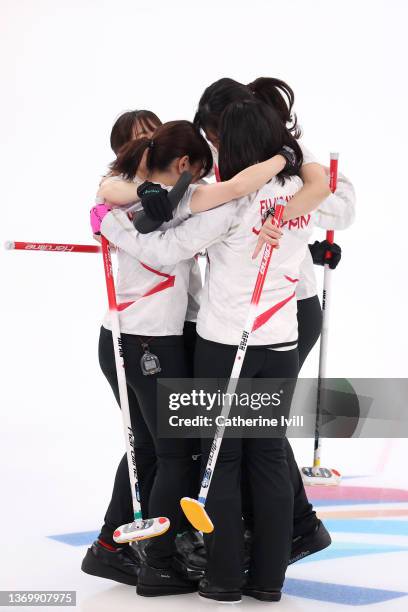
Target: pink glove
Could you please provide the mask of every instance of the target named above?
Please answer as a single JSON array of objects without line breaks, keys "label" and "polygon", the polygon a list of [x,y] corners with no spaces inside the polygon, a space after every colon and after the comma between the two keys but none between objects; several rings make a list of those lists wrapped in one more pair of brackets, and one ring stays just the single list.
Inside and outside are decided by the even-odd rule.
[{"label": "pink glove", "polygon": [[102,221],[106,214],[110,212],[110,208],[103,203],[101,203],[94,206],[90,211],[90,221],[93,234],[100,235],[100,230]]}]

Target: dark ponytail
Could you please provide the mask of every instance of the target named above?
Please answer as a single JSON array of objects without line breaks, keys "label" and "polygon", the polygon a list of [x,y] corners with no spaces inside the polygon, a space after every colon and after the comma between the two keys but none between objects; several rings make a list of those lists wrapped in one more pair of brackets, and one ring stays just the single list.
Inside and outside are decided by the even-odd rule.
[{"label": "dark ponytail", "polygon": [[118,152],[115,161],[110,166],[110,171],[112,175],[122,175],[124,179],[132,181],[136,176],[145,151],[149,146],[151,141],[146,138],[135,140],[131,140],[121,147]]},{"label": "dark ponytail", "polygon": [[284,180],[294,175],[299,175],[300,169],[303,162],[303,156],[297,141],[284,125],[280,117],[273,107],[254,99],[230,104],[224,111],[221,117],[219,128],[219,168],[221,180],[228,180],[247,167],[259,162],[265,161],[277,154],[285,145],[291,147],[295,154],[296,162],[293,167],[286,168],[278,174],[277,179],[283,184]]},{"label": "dark ponytail", "polygon": [[292,132],[295,138],[299,138],[301,134],[300,128],[298,127],[296,114],[292,112],[295,97],[292,88],[283,81],[276,78],[260,77],[247,85],[249,89],[257,99],[269,105],[275,109],[284,125]]},{"label": "dark ponytail", "polygon": [[207,142],[191,122],[185,121],[172,121],[164,124],[157,128],[151,140],[144,138],[131,141],[121,148],[116,159],[110,166],[112,174],[120,174],[127,180],[133,180],[136,175],[144,154],[147,149],[146,166],[148,172],[161,171],[166,171],[174,160],[187,155],[191,164],[201,163],[202,169],[201,177],[207,175],[212,168],[213,160],[211,151]]}]

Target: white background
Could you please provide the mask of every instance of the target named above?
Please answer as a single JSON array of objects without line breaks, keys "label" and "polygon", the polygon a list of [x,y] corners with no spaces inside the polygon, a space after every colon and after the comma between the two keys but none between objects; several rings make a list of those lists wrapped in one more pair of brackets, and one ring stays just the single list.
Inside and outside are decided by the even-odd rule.
[{"label": "white background", "polygon": [[[407,87],[405,74],[407,5],[403,0],[326,2],[239,0],[174,1],[2,0],[0,36],[1,85],[1,240],[91,242],[87,216],[100,177],[113,156],[109,148],[109,132],[117,114],[128,109],[149,108],[163,120],[192,118],[200,95],[207,85],[225,75],[246,83],[259,76],[277,76],[287,81],[295,89],[297,110],[306,144],[324,164],[331,149],[340,151],[340,169],[354,181],[358,197],[358,217],[354,227],[337,236],[345,255],[335,275],[329,367],[330,376],[402,377],[407,375],[406,286],[406,129]],[[106,303],[102,263],[97,255],[24,253],[1,251],[1,426],[2,466],[10,501],[8,516],[22,521],[30,504],[43,504],[49,534],[61,530],[61,520],[67,530],[97,528],[110,491],[113,473],[123,448],[119,413],[97,362],[97,338]],[[327,458],[347,473],[364,473],[382,468],[380,445],[362,441],[335,441],[326,445]],[[299,445],[300,458],[310,463],[311,445]],[[316,374],[316,352],[305,366],[304,374]],[[22,493],[25,503],[13,501]]]}]

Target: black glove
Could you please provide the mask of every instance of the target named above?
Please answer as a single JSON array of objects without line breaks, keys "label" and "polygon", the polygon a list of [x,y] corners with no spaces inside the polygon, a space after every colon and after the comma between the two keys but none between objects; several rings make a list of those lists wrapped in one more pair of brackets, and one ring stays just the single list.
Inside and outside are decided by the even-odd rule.
[{"label": "black glove", "polygon": [[161,222],[170,221],[173,217],[173,208],[168,196],[168,191],[160,186],[161,185],[148,181],[146,181],[137,188],[137,193],[140,198],[142,206],[147,216],[156,221]]},{"label": "black glove", "polygon": [[[341,247],[335,243],[331,244],[326,240],[320,242],[316,240],[313,244],[309,244],[309,249],[311,253],[313,260],[314,264],[319,265],[324,265],[328,262],[330,269],[335,269],[337,266],[341,258]],[[325,255],[328,250],[331,254],[330,259],[325,260]]]},{"label": "black glove", "polygon": [[296,166],[297,159],[294,150],[290,147],[286,145],[285,144],[279,152],[279,154],[283,156],[286,160],[286,164],[285,169],[287,170]]}]

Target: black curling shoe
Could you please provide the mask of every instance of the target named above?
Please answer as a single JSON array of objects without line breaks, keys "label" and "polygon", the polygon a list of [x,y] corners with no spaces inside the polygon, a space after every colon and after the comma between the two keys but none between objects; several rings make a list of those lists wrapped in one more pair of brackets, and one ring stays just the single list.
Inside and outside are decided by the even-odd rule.
[{"label": "black curling shoe", "polygon": [[270,602],[276,602],[280,601],[281,597],[281,590],[270,590],[255,586],[251,585],[243,586],[243,594],[261,601]]},{"label": "black curling shoe", "polygon": [[138,595],[149,597],[168,595],[177,595],[197,592],[197,584],[185,578],[179,574],[172,567],[163,569],[154,568],[146,563],[141,567],[136,591]]},{"label": "black curling shoe", "polygon": [[211,585],[208,580],[204,578],[199,583],[199,595],[203,598],[225,603],[240,603],[242,599],[242,594],[240,590],[229,590],[219,587],[215,585]]},{"label": "black curling shoe", "polygon": [[204,577],[207,562],[206,557],[206,552],[203,537],[200,532],[190,529],[177,536],[175,541],[177,553],[173,561],[173,567],[183,576],[193,581],[197,581]]},{"label": "black curling shoe", "polygon": [[290,559],[288,564],[291,564],[305,557],[320,551],[328,547],[332,541],[329,533],[322,522],[318,520],[316,525],[310,532],[293,539]]},{"label": "black curling shoe", "polygon": [[140,570],[140,560],[138,556],[130,545],[125,546],[112,551],[107,549],[96,540],[88,550],[82,562],[81,568],[83,572],[91,575],[113,580],[120,583],[134,586],[137,585],[138,578],[138,574]]}]

